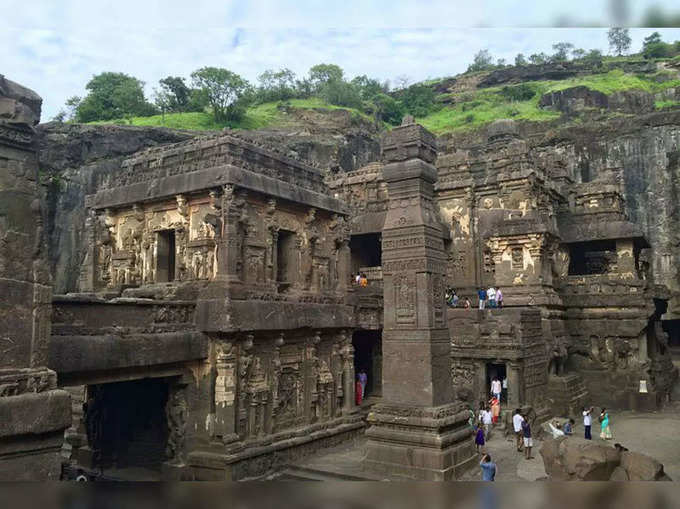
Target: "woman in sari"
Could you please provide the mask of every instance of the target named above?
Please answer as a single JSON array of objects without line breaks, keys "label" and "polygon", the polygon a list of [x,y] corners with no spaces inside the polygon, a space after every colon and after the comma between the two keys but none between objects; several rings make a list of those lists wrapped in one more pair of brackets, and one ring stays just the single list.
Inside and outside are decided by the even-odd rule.
[{"label": "woman in sari", "polygon": [[610,429],[609,418],[606,408],[603,408],[599,417],[601,427],[600,438],[604,440],[608,440],[612,439],[612,434]]},{"label": "woman in sari", "polygon": [[491,407],[492,419],[494,424],[497,424],[498,422],[499,417],[500,413],[500,402],[495,396],[490,399],[489,403]]}]

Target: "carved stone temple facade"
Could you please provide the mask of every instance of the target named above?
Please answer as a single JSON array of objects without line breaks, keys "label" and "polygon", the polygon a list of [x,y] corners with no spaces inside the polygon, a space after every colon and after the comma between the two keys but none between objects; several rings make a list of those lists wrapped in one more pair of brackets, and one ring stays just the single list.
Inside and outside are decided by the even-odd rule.
[{"label": "carved stone temple facade", "polygon": [[[39,116],[40,98],[0,76],[0,290],[0,461],[5,478],[56,478],[61,464],[66,477],[80,468],[89,475],[121,480],[141,471],[156,479],[227,480],[265,478],[320,450],[363,436],[368,438],[363,466],[367,476],[440,480],[458,478],[475,460],[467,408],[487,399],[492,378],[505,380],[504,408],[525,407],[539,421],[553,415],[576,415],[582,403],[618,408],[653,409],[663,405],[677,377],[661,322],[671,292],[649,276],[650,245],[638,226],[628,220],[618,167],[610,168],[593,181],[578,180],[568,156],[528,144],[512,121],[496,121],[478,144],[459,148],[408,120],[382,137],[382,159],[353,172],[328,173],[230,130],[140,150],[111,170],[92,175],[95,191],[86,197],[87,224],[68,230],[83,245],[77,291],[52,297],[42,244],[44,217],[40,196],[32,128]],[[478,310],[477,289],[501,287],[504,308]],[[361,408],[357,406],[357,374],[364,372],[368,379]],[[458,308],[447,308],[444,291],[453,286],[461,300]],[[355,274],[364,274],[368,284],[355,285]]]}]

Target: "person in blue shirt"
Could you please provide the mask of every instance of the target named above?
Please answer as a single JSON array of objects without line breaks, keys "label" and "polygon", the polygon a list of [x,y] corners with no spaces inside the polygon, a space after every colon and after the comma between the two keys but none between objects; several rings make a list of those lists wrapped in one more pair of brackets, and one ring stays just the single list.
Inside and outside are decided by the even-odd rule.
[{"label": "person in blue shirt", "polygon": [[489,454],[485,454],[482,459],[480,463],[482,477],[482,481],[495,481],[495,476],[497,472],[497,468],[496,464],[492,462]]},{"label": "person in blue shirt", "polygon": [[479,308],[480,309],[485,309],[486,302],[487,298],[487,293],[485,289],[481,288],[478,290]]},{"label": "person in blue shirt", "polygon": [[571,418],[563,424],[563,432],[567,435],[572,435],[573,433],[573,426],[575,422],[573,418]]}]

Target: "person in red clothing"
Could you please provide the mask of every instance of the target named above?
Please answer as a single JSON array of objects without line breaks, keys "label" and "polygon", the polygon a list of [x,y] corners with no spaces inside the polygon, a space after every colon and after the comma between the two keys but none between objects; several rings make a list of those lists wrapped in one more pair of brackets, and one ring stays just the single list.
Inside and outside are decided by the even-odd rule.
[{"label": "person in red clothing", "polygon": [[357,375],[357,379],[355,383],[355,401],[357,406],[360,406],[362,402],[362,385]]}]

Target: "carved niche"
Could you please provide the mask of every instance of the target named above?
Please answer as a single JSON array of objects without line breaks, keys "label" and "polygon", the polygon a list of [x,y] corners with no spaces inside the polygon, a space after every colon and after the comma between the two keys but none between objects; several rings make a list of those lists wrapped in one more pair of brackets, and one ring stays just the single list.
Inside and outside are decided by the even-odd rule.
[{"label": "carved niche", "polygon": [[397,324],[415,324],[416,316],[416,296],[415,291],[416,285],[415,274],[396,274],[393,279],[394,291],[395,315]]}]

